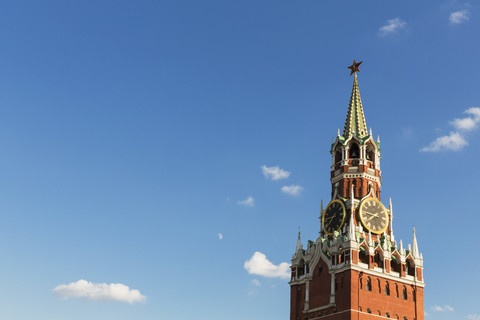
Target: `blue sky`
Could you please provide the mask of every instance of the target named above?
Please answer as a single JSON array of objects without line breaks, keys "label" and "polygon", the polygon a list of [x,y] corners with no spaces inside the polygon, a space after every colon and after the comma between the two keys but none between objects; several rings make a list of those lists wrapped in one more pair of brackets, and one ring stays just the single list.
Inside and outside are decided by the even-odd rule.
[{"label": "blue sky", "polygon": [[0,319],[230,319],[289,319],[289,285],[283,276],[295,247],[298,226],[304,241],[318,237],[320,200],[330,201],[329,167],[331,138],[344,123],[352,82],[347,69],[354,58],[364,61],[358,79],[368,127],[381,138],[383,182],[382,199],[384,204],[392,197],[396,238],[410,244],[414,224],[425,261],[425,309],[430,319],[480,319],[477,290],[480,280],[476,250],[480,220],[476,201],[479,192],[480,122],[478,97],[480,42],[479,6],[474,2],[446,1],[299,1],[26,1],[0,4],[0,252]]}]

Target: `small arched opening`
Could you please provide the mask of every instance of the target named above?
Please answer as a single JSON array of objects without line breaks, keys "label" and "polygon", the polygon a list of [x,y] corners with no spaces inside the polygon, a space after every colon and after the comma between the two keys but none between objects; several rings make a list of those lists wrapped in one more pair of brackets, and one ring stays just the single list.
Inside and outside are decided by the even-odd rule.
[{"label": "small arched opening", "polygon": [[392,260],[391,258],[390,264],[391,270],[395,272],[400,273],[401,269],[401,266],[399,257],[395,255],[392,255]]},{"label": "small arched opening", "polygon": [[369,277],[367,278],[366,289],[368,291],[372,291],[372,285],[371,278]]},{"label": "small arched opening", "polygon": [[368,264],[369,262],[369,254],[368,256],[366,248],[362,246],[361,248],[360,246],[359,256],[359,260],[361,263]]},{"label": "small arched opening", "polygon": [[335,165],[339,167],[343,157],[342,156],[342,149],[340,145],[338,145],[335,150],[334,157],[335,157],[334,160]]},{"label": "small arched opening", "polygon": [[302,259],[297,267],[297,277],[299,277],[305,275],[306,271],[306,266],[304,260]]},{"label": "small arched opening", "polygon": [[408,275],[413,276],[415,276],[415,265],[412,259],[407,259],[406,266],[407,270],[406,270]]},{"label": "small arched opening", "polygon": [[360,156],[360,151],[359,147],[357,143],[351,143],[349,149],[349,158],[352,159],[358,159]]},{"label": "small arched opening", "polygon": [[369,161],[368,166],[368,167],[373,168],[374,168],[375,160],[375,148],[372,143],[368,143],[366,149],[366,160]]},{"label": "small arched opening", "polygon": [[378,267],[383,269],[384,267],[384,260],[382,255],[378,249],[375,253],[374,260],[374,266]]}]

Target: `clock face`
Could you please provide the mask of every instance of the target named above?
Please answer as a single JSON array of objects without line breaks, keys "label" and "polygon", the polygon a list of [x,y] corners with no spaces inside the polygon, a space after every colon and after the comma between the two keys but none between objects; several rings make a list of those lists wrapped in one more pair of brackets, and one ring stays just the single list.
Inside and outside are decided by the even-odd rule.
[{"label": "clock face", "polygon": [[387,210],[379,200],[372,198],[368,198],[363,201],[360,205],[360,209],[359,214],[363,225],[371,232],[377,234],[383,233],[387,228],[389,222]]},{"label": "clock face", "polygon": [[328,205],[323,214],[322,219],[322,223],[324,232],[329,235],[332,235],[334,231],[338,231],[343,225],[345,219],[346,213],[345,207],[342,201],[338,200],[332,200]]}]

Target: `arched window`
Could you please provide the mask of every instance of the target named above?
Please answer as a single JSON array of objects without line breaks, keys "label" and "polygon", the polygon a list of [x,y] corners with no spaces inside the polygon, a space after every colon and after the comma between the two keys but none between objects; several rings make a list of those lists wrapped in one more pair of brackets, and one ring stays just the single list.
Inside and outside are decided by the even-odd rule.
[{"label": "arched window", "polygon": [[377,279],[378,287],[378,293],[381,293],[381,284],[380,279]]},{"label": "arched window", "polygon": [[398,299],[399,297],[399,291],[398,284],[395,284],[396,296]]},{"label": "arched window", "polygon": [[389,312],[386,312],[386,317],[389,318],[390,318],[390,316]]},{"label": "arched window", "polygon": [[399,258],[395,255],[392,255],[392,258],[390,263],[391,269],[391,270],[395,272],[400,273],[401,269],[401,266]]},{"label": "arched window", "polygon": [[407,264],[406,262],[407,270],[407,274],[411,276],[415,276],[415,265],[413,261],[411,260],[413,259],[407,259]]},{"label": "arched window", "polygon": [[366,290],[368,291],[372,291],[372,286],[371,279],[369,276],[367,279]]},{"label": "arched window", "polygon": [[385,286],[385,295],[390,296],[390,289],[388,281]]},{"label": "arched window", "polygon": [[306,270],[305,269],[305,264],[304,260],[301,260],[297,268],[297,276],[299,277],[304,275]]},{"label": "arched window", "polygon": [[375,162],[375,150],[372,144],[370,143],[368,143],[366,149],[366,159],[369,161]]},{"label": "arched window", "polygon": [[350,146],[349,151],[349,158],[351,159],[355,159],[360,157],[360,151],[358,145],[356,143],[352,143]]},{"label": "arched window", "polygon": [[341,161],[342,159],[342,150],[341,146],[338,146],[335,150],[335,164]]},{"label": "arched window", "polygon": [[365,247],[361,247],[360,250],[359,255],[359,259],[361,263],[363,263],[368,264],[369,262],[369,258],[367,252],[366,254],[366,250]]},{"label": "arched window", "polygon": [[380,268],[383,268],[384,266],[383,258],[380,253],[379,251],[376,251],[374,258],[374,266],[376,266]]},{"label": "arched window", "polygon": [[407,298],[407,290],[405,286],[403,286],[403,291],[402,296],[404,300],[407,300],[408,296]]},{"label": "arched window", "polygon": [[371,314],[371,309],[369,307],[367,310],[367,313]]},{"label": "arched window", "polygon": [[360,277],[359,283],[360,285],[360,289],[363,289],[363,281]]}]

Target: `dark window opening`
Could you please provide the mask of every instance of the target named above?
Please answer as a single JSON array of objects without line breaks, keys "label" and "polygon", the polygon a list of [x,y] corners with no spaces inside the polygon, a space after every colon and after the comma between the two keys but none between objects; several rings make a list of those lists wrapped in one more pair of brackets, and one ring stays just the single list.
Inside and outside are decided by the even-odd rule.
[{"label": "dark window opening", "polygon": [[390,289],[388,281],[385,286],[385,295],[390,296]]},{"label": "dark window opening", "polygon": [[378,251],[375,253],[374,260],[374,266],[376,266],[380,268],[383,268],[384,266],[383,258],[382,257]]},{"label": "dark window opening", "polygon": [[368,277],[366,286],[366,290],[368,291],[372,291],[372,288],[371,279],[372,278]]},{"label": "dark window opening", "polygon": [[407,262],[407,274],[411,276],[415,276],[415,265],[411,259],[408,259]]},{"label": "dark window opening", "polygon": [[401,265],[398,258],[396,256],[392,256],[392,259],[390,263],[391,269],[391,270],[395,272],[400,273],[401,269]]},{"label": "dark window opening", "polygon": [[360,152],[359,148],[357,144],[352,144],[350,147],[350,149],[349,154],[351,159],[358,158],[359,158],[360,154]]},{"label": "dark window opening", "polygon": [[361,249],[360,247],[359,258],[360,262],[363,263],[368,264],[369,262],[369,258],[367,254],[366,255],[366,250],[363,246]]}]

